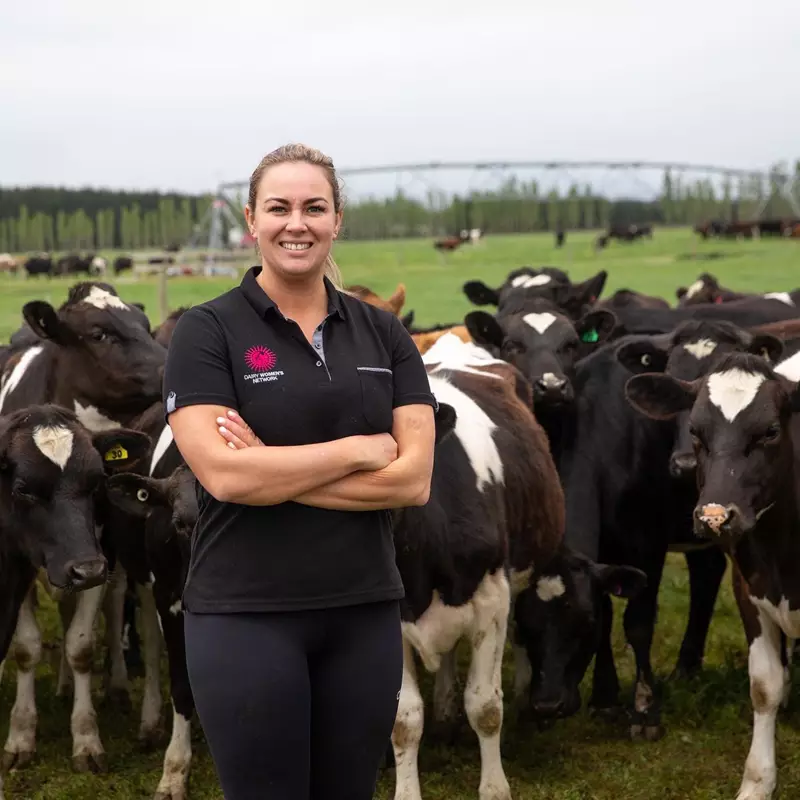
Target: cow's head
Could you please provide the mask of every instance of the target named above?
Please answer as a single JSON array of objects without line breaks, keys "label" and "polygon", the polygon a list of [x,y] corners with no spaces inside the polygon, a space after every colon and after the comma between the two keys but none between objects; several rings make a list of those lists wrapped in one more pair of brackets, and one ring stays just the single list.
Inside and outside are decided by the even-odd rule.
[{"label": "cow's head", "polygon": [[470,312],[465,318],[465,325],[474,342],[517,367],[533,386],[535,403],[554,406],[570,402],[575,398],[571,380],[575,363],[609,339],[616,325],[616,317],[607,310],[591,311],[576,322],[544,300],[528,306],[529,311],[495,317],[483,311]]},{"label": "cow's head", "polygon": [[532,577],[530,584],[518,596],[515,603],[515,642],[526,650],[532,669],[532,680],[530,688],[530,706],[535,716],[542,718],[567,717],[577,712],[581,704],[579,686],[600,642],[601,632],[601,606],[605,595],[632,597],[646,585],[645,573],[631,567],[600,564],[563,548],[545,569]]},{"label": "cow's head", "polygon": [[[622,345],[617,352],[617,359],[634,374],[649,372],[663,372],[682,381],[691,382],[704,377],[723,359],[732,352],[744,352],[761,356],[775,364],[781,356],[783,349],[782,341],[771,335],[754,335],[726,321],[691,320],[683,323],[670,335],[653,336]],[[688,410],[676,415],[676,436],[669,467],[672,477],[693,480],[697,463],[690,433]]]},{"label": "cow's head", "polygon": [[161,397],[162,375],[167,351],[153,339],[148,318],[142,311],[122,301],[114,292],[95,284],[83,284],[81,291],[72,291],[70,297],[57,311],[46,301],[32,301],[23,306],[23,318],[40,338],[49,340],[59,347],[60,355],[58,380],[67,382],[76,396],[101,408],[135,411],[148,406]]},{"label": "cow's head", "polygon": [[675,291],[679,306],[687,306],[705,303],[720,302],[722,289],[716,277],[708,273],[704,273],[699,276],[697,280],[688,287],[680,287]]},{"label": "cow's head", "polygon": [[689,383],[663,374],[645,374],[631,377],[626,385],[626,396],[635,409],[654,419],[669,419],[689,410],[689,427],[697,463],[698,503],[695,509],[695,530],[700,535],[716,538],[729,549],[754,529],[759,519],[773,507],[782,491],[793,497],[793,448],[790,430],[791,414],[800,410],[800,392],[797,384],[775,373],[765,359],[748,353],[731,353],[714,366],[708,376]]},{"label": "cow's head", "polygon": [[397,287],[392,295],[387,299],[382,298],[369,288],[361,285],[355,285],[346,287],[345,291],[355,297],[369,304],[382,309],[398,317],[406,301],[406,292],[404,284],[400,283]]},{"label": "cow's head", "polygon": [[35,567],[45,567],[51,585],[59,589],[82,590],[103,583],[107,575],[107,562],[101,551],[96,533],[97,511],[96,503],[103,495],[106,474],[135,464],[150,447],[150,439],[144,434],[123,429],[91,435],[71,411],[52,405],[28,407],[4,417],[0,426],[0,503],[2,510],[0,533],[5,551],[15,550],[26,556]]},{"label": "cow's head", "polygon": [[501,286],[496,289],[492,289],[482,281],[468,281],[463,286],[463,290],[468,299],[475,305],[482,306],[488,305],[501,306],[513,295],[520,295],[530,297],[551,297],[557,285],[571,285],[566,273],[556,267],[545,267],[538,269],[526,266],[511,271]]}]

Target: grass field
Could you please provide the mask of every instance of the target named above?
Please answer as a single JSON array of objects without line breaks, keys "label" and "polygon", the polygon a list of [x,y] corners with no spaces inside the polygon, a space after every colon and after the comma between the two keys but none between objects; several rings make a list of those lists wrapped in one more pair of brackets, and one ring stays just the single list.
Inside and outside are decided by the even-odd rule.
[{"label": "grass field", "polygon": [[[504,762],[514,797],[523,800],[733,800],[749,745],[751,724],[744,638],[727,577],[711,627],[704,673],[690,682],[666,683],[663,720],[668,734],[658,743],[631,743],[624,724],[596,720],[585,711],[547,731],[505,725]],[[596,256],[590,234],[570,235],[565,249],[554,250],[552,235],[488,238],[442,259],[427,242],[340,243],[335,254],[348,283],[363,283],[386,296],[402,281],[407,289],[406,310],[415,309],[418,324],[458,321],[470,307],[460,288],[464,281],[478,277],[496,286],[510,269],[526,264],[560,266],[576,281],[604,269],[610,272],[606,292],[626,286],[674,300],[675,287],[691,283],[701,271],[711,271],[732,289],[779,292],[800,286],[800,243],[787,241],[701,242],[688,230],[656,230],[654,240],[625,245],[615,243]],[[38,748],[36,763],[6,779],[7,799],[50,800],[93,798],[128,800],[151,797],[160,774],[164,749],[146,753],[137,746],[138,711],[127,715],[99,706],[99,723],[110,766],[109,775],[74,775],[70,769],[69,704],[54,696],[57,649],[48,649],[39,669],[37,692],[39,711]],[[425,800],[463,800],[477,798],[480,765],[477,740],[464,720],[456,745],[450,748],[424,737],[419,761]],[[652,653],[656,675],[664,680],[673,668],[688,613],[688,577],[681,557],[671,557],[660,591],[660,614]],[[0,282],[0,335],[4,340],[20,323],[20,305],[33,298],[61,303],[72,281],[14,278]],[[796,697],[779,719],[777,739],[780,798],[800,798],[800,702]],[[168,282],[171,307],[201,301],[233,285],[228,279],[176,278]],[[219,800],[221,796],[201,733],[197,730],[190,790],[193,800]],[[614,645],[626,702],[632,689],[633,657],[623,640],[619,615],[624,604],[615,599]],[[157,323],[157,285],[155,279],[137,280],[127,277],[117,282],[120,296],[145,303]],[[0,692],[0,734],[4,741],[14,694],[14,666],[9,663]],[[56,647],[61,635],[53,608],[45,601],[41,612],[46,643]],[[380,779],[378,798],[393,797],[391,774]],[[511,670],[505,666],[505,696],[511,697]],[[135,708],[140,697],[140,679],[134,680]],[[170,711],[164,703],[167,730]]]}]

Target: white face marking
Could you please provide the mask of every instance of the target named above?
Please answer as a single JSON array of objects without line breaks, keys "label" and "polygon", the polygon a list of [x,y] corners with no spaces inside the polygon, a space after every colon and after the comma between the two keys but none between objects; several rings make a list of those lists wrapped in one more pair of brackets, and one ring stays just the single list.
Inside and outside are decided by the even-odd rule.
[{"label": "white face marking", "polygon": [[63,426],[37,426],[33,432],[33,440],[40,452],[48,459],[60,467],[63,471],[72,453],[74,436],[72,431]]},{"label": "white face marking", "polygon": [[455,433],[464,449],[475,473],[478,491],[482,491],[483,487],[493,482],[502,483],[504,479],[504,467],[497,447],[493,437],[493,432],[497,427],[488,416],[472,398],[442,377],[431,375],[429,381],[431,389],[438,401],[452,405],[456,411],[457,417],[455,428]]},{"label": "white face marking", "polygon": [[704,283],[702,280],[698,280],[691,285],[687,290],[685,297],[688,299],[690,299],[704,289]]},{"label": "white face marking", "polygon": [[783,361],[775,367],[775,372],[795,382],[800,381],[800,352],[798,352]]},{"label": "white face marking", "polygon": [[169,611],[174,617],[182,613],[182,604],[180,600],[178,600],[170,606]]},{"label": "white face marking", "polygon": [[542,334],[557,320],[556,316],[548,312],[543,313],[529,313],[523,317],[523,321],[539,333]]},{"label": "white face marking", "polygon": [[122,427],[120,423],[105,416],[93,406],[83,407],[78,400],[74,400],[75,413],[81,423],[89,430],[93,432],[99,432],[118,429]]},{"label": "white face marking", "polygon": [[110,307],[122,310],[130,310],[129,306],[118,297],[99,287],[93,286],[88,294],[81,302],[94,306],[99,309],[104,309]]},{"label": "white face marking", "polygon": [[502,360],[494,358],[489,352],[475,344],[465,342],[453,333],[446,333],[438,339],[422,357],[423,363],[427,365],[436,365],[433,371],[446,370],[465,372],[503,380],[500,376],[478,370],[477,367],[493,364],[505,364]]},{"label": "white face marking", "polygon": [[514,278],[511,283],[512,287],[517,288],[527,288],[545,285],[551,282],[552,278],[546,274],[540,274],[538,275],[521,275]]},{"label": "white face marking", "polygon": [[166,423],[160,434],[153,452],[149,471],[148,475],[152,476],[160,460],[164,455],[174,439],[170,426]]},{"label": "white face marking", "polygon": [[547,372],[543,374],[542,379],[542,383],[547,387],[552,387],[556,388],[562,386],[565,382],[565,380],[556,376],[554,373]]},{"label": "white face marking", "polygon": [[795,304],[792,299],[788,292],[774,292],[772,293],[768,293],[764,295],[764,299],[773,299],[778,300],[790,306],[794,306]]},{"label": "white face marking", "polygon": [[565,586],[562,578],[559,574],[554,576],[543,576],[537,581],[536,590],[537,596],[544,602],[548,602],[554,599],[562,596],[565,592]]},{"label": "white face marking", "polygon": [[701,339],[684,345],[684,349],[699,360],[711,354],[717,348],[717,343],[708,339]]},{"label": "white face marking", "polygon": [[4,403],[8,395],[17,387],[33,361],[44,349],[40,344],[25,351],[3,384],[0,393],[0,412],[2,412]]},{"label": "white face marking", "polygon": [[733,422],[739,413],[748,407],[754,400],[762,383],[767,379],[761,374],[747,372],[736,368],[722,372],[714,373],[710,375],[707,382],[710,402],[717,407],[729,422]]}]

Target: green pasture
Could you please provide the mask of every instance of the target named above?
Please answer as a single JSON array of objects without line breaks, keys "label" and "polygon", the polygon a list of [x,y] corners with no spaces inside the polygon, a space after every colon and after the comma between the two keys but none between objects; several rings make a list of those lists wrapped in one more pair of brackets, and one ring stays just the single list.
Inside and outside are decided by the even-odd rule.
[{"label": "green pasture", "polygon": [[[507,719],[504,729],[504,762],[514,798],[533,800],[734,800],[750,741],[751,723],[745,642],[727,577],[711,627],[704,674],[688,682],[666,682],[674,664],[688,615],[688,577],[682,557],[672,555],[663,579],[653,654],[654,671],[664,682],[664,738],[656,743],[630,742],[625,723],[594,719],[586,710],[544,732]],[[687,229],[657,230],[652,241],[612,245],[596,255],[592,247],[594,234],[569,234],[565,248],[556,251],[551,235],[491,237],[442,257],[425,241],[339,243],[335,254],[348,283],[364,283],[386,297],[401,281],[407,288],[406,310],[415,309],[417,324],[458,322],[470,307],[460,288],[465,280],[480,278],[496,286],[513,267],[551,265],[566,269],[574,281],[608,270],[607,292],[628,287],[674,300],[675,287],[691,283],[702,271],[710,271],[730,288],[763,292],[789,290],[800,286],[800,242],[777,240],[731,242],[701,241]],[[164,747],[145,753],[136,742],[142,677],[133,678],[134,713],[125,713],[102,704],[100,670],[103,654],[97,657],[97,704],[100,728],[111,770],[105,775],[76,775],[71,770],[70,703],[54,697],[61,632],[54,607],[42,596],[41,616],[46,645],[36,684],[39,715],[36,762],[6,779],[6,800],[81,800],[85,798],[128,800],[152,797],[161,771]],[[480,768],[478,744],[465,718],[454,746],[439,743],[429,730],[423,738],[420,765],[424,800],[476,800]],[[72,281],[12,277],[0,281],[0,337],[4,339],[20,325],[20,306],[31,298],[61,303]],[[777,742],[780,798],[800,798],[800,701],[795,697],[779,719]],[[190,794],[193,800],[221,800],[211,760],[196,724]],[[180,278],[168,280],[170,307],[200,302],[234,285],[231,279]],[[158,320],[158,286],[156,278],[136,279],[128,274],[116,282],[122,298],[144,302],[155,325]],[[619,614],[625,605],[615,598],[614,645],[626,703],[632,691],[633,657],[623,638]],[[0,736],[5,739],[8,715],[14,700],[14,659],[9,660],[0,690]],[[381,777],[377,798],[392,798],[394,785],[390,772]],[[511,699],[511,658],[505,668],[505,695]],[[170,713],[165,670],[165,729],[169,731]],[[425,682],[430,703],[430,679]]]}]

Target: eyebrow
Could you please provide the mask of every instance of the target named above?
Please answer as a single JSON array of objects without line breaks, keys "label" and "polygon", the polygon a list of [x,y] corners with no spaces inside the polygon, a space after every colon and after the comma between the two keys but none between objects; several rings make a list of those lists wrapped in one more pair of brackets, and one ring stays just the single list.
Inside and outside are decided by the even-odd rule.
[{"label": "eyebrow", "polygon": [[[277,197],[267,197],[264,202],[280,202],[288,205],[289,203],[288,199]],[[305,203],[324,202],[330,202],[324,197],[314,197],[304,201]]]}]

